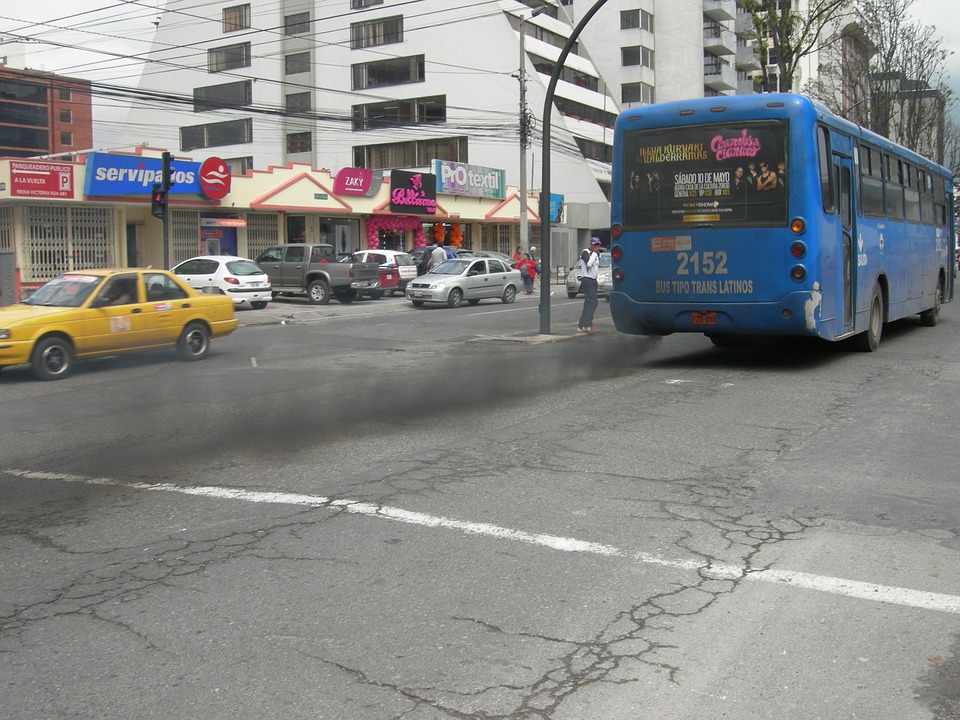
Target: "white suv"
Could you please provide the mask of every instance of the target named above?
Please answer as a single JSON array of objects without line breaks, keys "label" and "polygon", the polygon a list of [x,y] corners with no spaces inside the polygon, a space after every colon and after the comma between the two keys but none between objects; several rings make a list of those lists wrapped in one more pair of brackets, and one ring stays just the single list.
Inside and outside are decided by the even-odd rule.
[{"label": "white suv", "polygon": [[399,277],[396,287],[389,289],[390,294],[403,293],[408,282],[417,277],[417,270],[415,261],[408,253],[398,251],[377,249],[378,250],[360,250],[353,254],[361,262],[378,262],[381,270],[397,269]]}]

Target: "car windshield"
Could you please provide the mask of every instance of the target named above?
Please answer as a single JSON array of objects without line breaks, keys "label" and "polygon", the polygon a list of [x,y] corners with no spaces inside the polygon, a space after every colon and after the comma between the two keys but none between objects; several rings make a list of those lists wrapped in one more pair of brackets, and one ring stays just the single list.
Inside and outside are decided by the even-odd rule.
[{"label": "car windshield", "polygon": [[104,277],[93,275],[71,274],[56,277],[39,288],[29,297],[22,302],[29,305],[64,307],[80,307],[101,283]]},{"label": "car windshield", "polygon": [[429,274],[452,275],[462,275],[470,264],[471,260],[453,259],[442,263],[431,270]]},{"label": "car windshield", "polygon": [[607,254],[601,254],[599,258],[599,267],[603,268],[607,268],[611,267],[612,263],[612,259],[611,255]]},{"label": "car windshield", "polygon": [[226,267],[230,273],[236,276],[240,276],[259,275],[264,274],[261,268],[253,262],[249,260],[235,260],[226,262]]}]

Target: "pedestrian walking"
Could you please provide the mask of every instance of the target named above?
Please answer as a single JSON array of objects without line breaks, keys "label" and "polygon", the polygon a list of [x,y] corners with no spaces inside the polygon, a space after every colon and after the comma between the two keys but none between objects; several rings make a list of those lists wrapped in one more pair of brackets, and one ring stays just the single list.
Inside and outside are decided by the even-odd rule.
[{"label": "pedestrian walking", "polygon": [[538,272],[538,266],[536,262],[529,253],[525,253],[518,266],[524,285],[524,294],[533,294],[534,282]]},{"label": "pedestrian walking", "polygon": [[601,247],[600,238],[594,237],[590,239],[589,248],[584,250],[581,254],[580,262],[581,268],[581,286],[584,296],[584,303],[578,326],[577,331],[594,334],[596,330],[593,326],[594,314],[598,305],[597,295],[598,285],[599,254]]},{"label": "pedestrian walking", "polygon": [[517,246],[514,253],[513,252],[512,261],[519,262],[523,259],[523,255],[520,246]]},{"label": "pedestrian walking", "polygon": [[431,253],[431,261],[430,270],[433,270],[448,259],[447,254],[442,244],[438,243]]}]

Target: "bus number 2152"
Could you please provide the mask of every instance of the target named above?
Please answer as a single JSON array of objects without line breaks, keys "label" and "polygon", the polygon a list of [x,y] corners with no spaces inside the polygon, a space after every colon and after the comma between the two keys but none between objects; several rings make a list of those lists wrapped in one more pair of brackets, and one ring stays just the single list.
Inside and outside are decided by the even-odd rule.
[{"label": "bus number 2152", "polygon": [[702,253],[696,252],[689,253],[685,252],[678,253],[677,257],[679,264],[676,275],[727,275],[727,254],[723,251],[707,251]]}]

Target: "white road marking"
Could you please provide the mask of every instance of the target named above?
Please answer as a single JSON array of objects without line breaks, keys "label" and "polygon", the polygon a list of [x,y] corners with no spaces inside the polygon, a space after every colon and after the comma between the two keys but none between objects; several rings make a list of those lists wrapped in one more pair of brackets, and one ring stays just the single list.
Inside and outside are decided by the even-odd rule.
[{"label": "white road marking", "polygon": [[522,542],[567,552],[579,552],[608,557],[628,557],[645,564],[697,572],[716,578],[767,582],[877,602],[956,614],[960,614],[960,596],[929,592],[785,570],[749,570],[743,566],[724,564],[709,565],[697,560],[673,560],[641,552],[631,555],[618,547],[547,534],[535,534],[486,523],[468,522],[370,503],[305,494],[254,491],[214,486],[181,486],[168,483],[155,484],[123,481],[111,478],[11,469],[6,469],[4,473],[12,476],[36,480],[51,480],[120,487],[149,491],[160,491],[219,499],[333,509],[425,527],[453,530],[468,534]]}]

